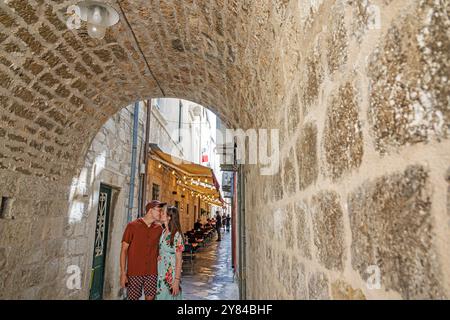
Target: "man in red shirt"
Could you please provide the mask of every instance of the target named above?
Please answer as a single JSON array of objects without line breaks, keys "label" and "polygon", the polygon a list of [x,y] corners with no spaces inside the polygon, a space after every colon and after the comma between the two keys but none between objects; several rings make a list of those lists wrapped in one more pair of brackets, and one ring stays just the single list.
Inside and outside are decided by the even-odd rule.
[{"label": "man in red shirt", "polygon": [[120,259],[120,268],[121,272],[120,281],[121,288],[127,287],[128,300],[139,300],[144,290],[145,300],[153,300],[156,294],[157,278],[157,260],[159,252],[159,240],[162,233],[162,227],[160,223],[161,212],[166,203],[153,200],[146,205],[146,214],[143,218],[139,218],[129,223],[128,224],[123,235]]}]

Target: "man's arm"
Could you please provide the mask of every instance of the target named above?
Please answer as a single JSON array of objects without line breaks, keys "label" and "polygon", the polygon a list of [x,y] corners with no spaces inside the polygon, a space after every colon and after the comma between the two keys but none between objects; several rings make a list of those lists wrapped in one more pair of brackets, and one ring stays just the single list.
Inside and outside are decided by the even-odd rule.
[{"label": "man's arm", "polygon": [[125,288],[126,284],[128,281],[126,270],[127,254],[129,245],[128,243],[123,241],[122,244],[121,248],[120,261],[120,286],[123,288]]}]

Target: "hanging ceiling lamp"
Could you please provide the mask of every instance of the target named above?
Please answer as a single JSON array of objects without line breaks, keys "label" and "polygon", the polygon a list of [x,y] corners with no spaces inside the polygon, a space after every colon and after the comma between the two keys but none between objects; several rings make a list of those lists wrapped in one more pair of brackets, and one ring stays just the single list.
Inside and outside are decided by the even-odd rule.
[{"label": "hanging ceiling lamp", "polygon": [[107,4],[102,2],[97,1],[93,1],[87,0],[88,1],[83,1],[77,4],[80,9],[80,16],[81,20],[86,21],[88,34],[93,38],[99,39],[103,39],[105,35],[107,27],[112,26],[119,22],[119,15],[116,10]]}]

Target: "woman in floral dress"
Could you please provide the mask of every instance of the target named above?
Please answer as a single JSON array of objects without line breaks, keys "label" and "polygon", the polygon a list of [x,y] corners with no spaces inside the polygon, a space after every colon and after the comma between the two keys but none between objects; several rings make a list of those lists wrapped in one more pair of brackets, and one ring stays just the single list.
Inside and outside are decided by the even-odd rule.
[{"label": "woman in floral dress", "polygon": [[156,300],[182,300],[182,294],[180,285],[181,279],[182,253],[184,250],[184,241],[181,230],[178,209],[175,207],[169,207],[167,211],[163,211],[161,215],[161,221],[165,227],[160,239],[159,246],[158,269],[158,276]]}]

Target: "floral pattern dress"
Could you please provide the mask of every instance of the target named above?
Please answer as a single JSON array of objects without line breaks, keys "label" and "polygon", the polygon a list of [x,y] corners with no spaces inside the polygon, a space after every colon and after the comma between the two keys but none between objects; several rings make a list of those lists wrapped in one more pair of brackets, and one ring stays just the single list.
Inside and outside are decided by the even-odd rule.
[{"label": "floral pattern dress", "polygon": [[157,289],[156,300],[182,300],[182,294],[181,290],[176,296],[173,296],[170,291],[170,286],[175,279],[175,275],[176,253],[184,251],[184,245],[183,240],[181,235],[177,232],[174,237],[173,246],[170,245],[170,232],[166,234],[163,232],[160,239],[159,246],[158,269],[158,274]]}]

